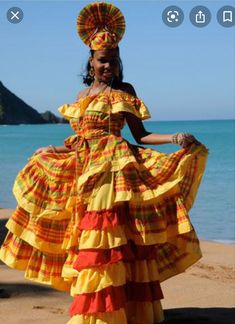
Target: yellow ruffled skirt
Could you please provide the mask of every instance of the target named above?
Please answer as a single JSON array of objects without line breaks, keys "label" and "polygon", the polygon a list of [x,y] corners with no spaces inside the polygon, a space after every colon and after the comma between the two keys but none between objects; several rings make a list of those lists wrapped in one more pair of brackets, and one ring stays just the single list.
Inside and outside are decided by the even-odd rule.
[{"label": "yellow ruffled skirt", "polygon": [[69,291],[74,298],[70,309],[71,318],[68,324],[150,324],[162,322],[164,318],[160,301],[163,297],[160,282],[183,271],[198,260],[201,256],[199,242],[188,215],[195,198],[205,166],[208,150],[202,145],[194,145],[171,154],[164,154],[153,150],[132,145],[120,138],[111,140],[107,138],[99,144],[99,152],[95,149],[87,154],[86,149],[76,153],[61,154],[55,153],[42,153],[33,157],[16,178],[13,190],[19,205],[6,225],[9,231],[0,251],[0,257],[8,266],[25,271],[25,277],[64,291]]}]

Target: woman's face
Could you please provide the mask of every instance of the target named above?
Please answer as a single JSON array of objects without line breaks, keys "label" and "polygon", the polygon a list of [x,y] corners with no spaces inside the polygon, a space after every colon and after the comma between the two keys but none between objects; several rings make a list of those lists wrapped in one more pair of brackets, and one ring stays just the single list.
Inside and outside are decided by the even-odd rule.
[{"label": "woman's face", "polygon": [[119,56],[118,51],[116,48],[114,49],[98,50],[94,52],[94,56],[90,58],[90,65],[94,68],[95,78],[97,81],[102,82],[109,83],[115,76],[118,77],[119,73]]}]

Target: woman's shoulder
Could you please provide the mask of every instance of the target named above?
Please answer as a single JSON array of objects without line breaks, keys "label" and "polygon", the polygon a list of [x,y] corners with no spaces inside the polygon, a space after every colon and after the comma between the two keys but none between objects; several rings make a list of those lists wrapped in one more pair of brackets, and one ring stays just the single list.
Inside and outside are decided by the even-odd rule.
[{"label": "woman's shoulder", "polygon": [[85,88],[79,91],[77,96],[77,100],[79,100],[81,98],[85,97],[89,91],[89,87]]},{"label": "woman's shoulder", "polygon": [[116,90],[115,88],[113,89],[119,92],[124,94],[128,94],[132,96],[137,97],[136,92],[132,84],[126,82],[122,82],[118,87]]},{"label": "woman's shoulder", "polygon": [[[127,94],[131,96],[137,97],[136,92],[132,84],[125,82],[123,82],[117,85],[112,88],[112,92],[118,95],[118,94],[123,95]],[[77,100],[78,100],[87,96],[89,92],[89,87],[88,87],[79,91],[77,96]],[[101,94],[106,94],[110,93],[110,87],[106,87],[108,88],[104,91],[106,92],[101,92]]]}]

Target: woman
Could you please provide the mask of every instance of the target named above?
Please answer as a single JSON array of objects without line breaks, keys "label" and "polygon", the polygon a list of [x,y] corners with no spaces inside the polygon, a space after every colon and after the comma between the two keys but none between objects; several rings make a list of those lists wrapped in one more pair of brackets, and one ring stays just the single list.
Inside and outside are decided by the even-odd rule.
[{"label": "woman", "polygon": [[[25,167],[18,175],[14,187],[14,192],[18,202],[18,207],[8,223],[9,232],[2,247],[0,255],[2,260],[12,267],[24,270],[26,278],[48,284],[58,289],[69,290],[74,299],[70,309],[71,318],[69,323],[148,324],[161,323],[164,319],[160,301],[163,297],[160,282],[183,271],[201,257],[199,242],[189,219],[188,212],[192,205],[204,170],[208,150],[191,135],[182,133],[164,135],[151,133],[145,130],[142,120],[150,117],[148,110],[131,85],[122,81],[122,69],[118,45],[125,29],[124,19],[119,9],[108,3],[91,3],[83,9],[78,18],[78,31],[81,38],[90,47],[91,52],[84,81],[89,87],[81,91],[76,102],[59,108],[63,116],[69,120],[76,134],[66,139],[64,146],[56,147],[51,145],[38,149]],[[171,154],[160,153],[151,149],[133,145],[123,139],[120,132],[126,121],[136,141],[140,144],[152,144],[175,143],[181,145],[182,149]]]}]

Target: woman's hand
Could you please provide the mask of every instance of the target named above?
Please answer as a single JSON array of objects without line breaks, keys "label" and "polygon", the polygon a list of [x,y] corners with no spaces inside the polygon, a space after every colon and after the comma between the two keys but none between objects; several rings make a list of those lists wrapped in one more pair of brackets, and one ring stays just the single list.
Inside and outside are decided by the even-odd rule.
[{"label": "woman's hand", "polygon": [[55,153],[56,151],[55,147],[51,145],[48,146],[44,147],[42,147],[38,148],[34,153],[33,155],[36,155],[43,152]]},{"label": "woman's hand", "polygon": [[50,146],[42,147],[38,148],[34,153],[33,155],[36,155],[43,152],[54,153],[69,153],[73,151],[74,151],[74,149],[66,147],[67,146],[60,146],[48,145]]},{"label": "woman's hand", "polygon": [[192,134],[188,133],[177,133],[172,136],[172,143],[177,144],[178,144],[183,148],[187,147],[189,145],[195,143],[193,144],[199,145],[201,144]]}]

